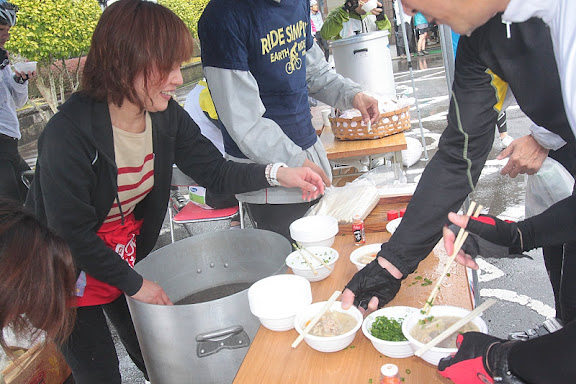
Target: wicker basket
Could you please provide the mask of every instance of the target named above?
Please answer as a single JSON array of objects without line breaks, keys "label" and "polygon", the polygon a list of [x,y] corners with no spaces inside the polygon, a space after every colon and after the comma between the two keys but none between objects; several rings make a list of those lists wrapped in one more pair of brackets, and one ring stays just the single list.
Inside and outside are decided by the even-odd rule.
[{"label": "wicker basket", "polygon": [[378,124],[372,124],[369,132],[368,127],[362,120],[362,117],[346,118],[334,118],[330,117],[331,126],[334,136],[341,140],[352,140],[377,139],[407,130],[411,128],[410,117],[409,110],[411,106],[405,106],[404,108],[391,112],[381,113]]}]

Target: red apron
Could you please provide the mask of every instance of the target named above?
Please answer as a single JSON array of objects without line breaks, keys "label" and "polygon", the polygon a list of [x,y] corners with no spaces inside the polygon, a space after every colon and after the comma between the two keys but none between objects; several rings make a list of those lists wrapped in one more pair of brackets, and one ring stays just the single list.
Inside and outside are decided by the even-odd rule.
[{"label": "red apron", "polygon": [[[124,260],[132,267],[134,267],[136,256],[136,237],[139,233],[142,226],[142,220],[135,220],[133,213],[124,218],[124,226],[120,220],[103,224],[97,233],[100,238]],[[116,287],[108,284],[96,279],[83,271],[82,270],[76,285],[76,306],[80,307],[85,306],[91,306],[105,304],[112,302],[122,295],[122,291]]]}]

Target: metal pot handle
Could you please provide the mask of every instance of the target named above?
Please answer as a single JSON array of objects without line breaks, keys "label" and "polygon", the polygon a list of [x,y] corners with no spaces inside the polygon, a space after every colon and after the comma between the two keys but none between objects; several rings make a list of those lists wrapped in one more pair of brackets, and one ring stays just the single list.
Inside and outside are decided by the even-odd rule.
[{"label": "metal pot handle", "polygon": [[241,325],[237,325],[197,335],[195,339],[198,342],[197,347],[197,355],[199,358],[209,356],[216,353],[222,349],[231,349],[244,348],[250,346],[250,338]]},{"label": "metal pot handle", "polygon": [[362,52],[366,52],[366,53],[368,52],[368,48],[363,48],[361,49],[355,50],[354,49],[353,54],[361,53]]}]

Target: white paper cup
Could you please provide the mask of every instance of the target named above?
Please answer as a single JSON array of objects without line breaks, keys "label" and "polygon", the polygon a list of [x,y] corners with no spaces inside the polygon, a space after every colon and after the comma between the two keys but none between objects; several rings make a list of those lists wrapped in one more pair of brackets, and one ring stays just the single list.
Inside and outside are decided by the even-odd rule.
[{"label": "white paper cup", "polygon": [[326,109],[321,111],[323,121],[323,125],[326,126],[330,126],[330,122],[329,117],[331,113],[331,111],[330,109]]},{"label": "white paper cup", "polygon": [[362,6],[362,10],[363,10],[367,13],[369,13],[378,6],[377,0],[369,0]]}]

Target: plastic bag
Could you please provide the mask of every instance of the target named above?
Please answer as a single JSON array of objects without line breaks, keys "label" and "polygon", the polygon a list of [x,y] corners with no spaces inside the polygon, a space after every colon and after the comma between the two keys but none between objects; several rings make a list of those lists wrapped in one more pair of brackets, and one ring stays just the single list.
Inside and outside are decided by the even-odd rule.
[{"label": "plastic bag", "polygon": [[380,197],[378,191],[374,184],[368,181],[356,181],[349,183],[342,187],[331,187],[326,189],[324,195],[318,204],[311,208],[308,215],[324,215],[331,216],[337,219],[340,224],[352,223],[353,217],[358,214],[364,219],[368,216],[373,209],[378,204]]},{"label": "plastic bag", "polygon": [[406,174],[399,163],[392,163],[392,159],[387,157],[385,160],[385,164],[377,167],[363,174],[355,180],[355,182],[368,181],[375,185],[380,196],[388,196],[409,195],[413,194],[417,184],[415,183],[408,183]]},{"label": "plastic bag", "polygon": [[539,171],[535,174],[526,176],[526,185],[525,214],[526,218],[534,216],[541,213],[557,202],[571,196],[574,185],[574,178],[562,165],[552,158],[548,157],[543,163]]}]

